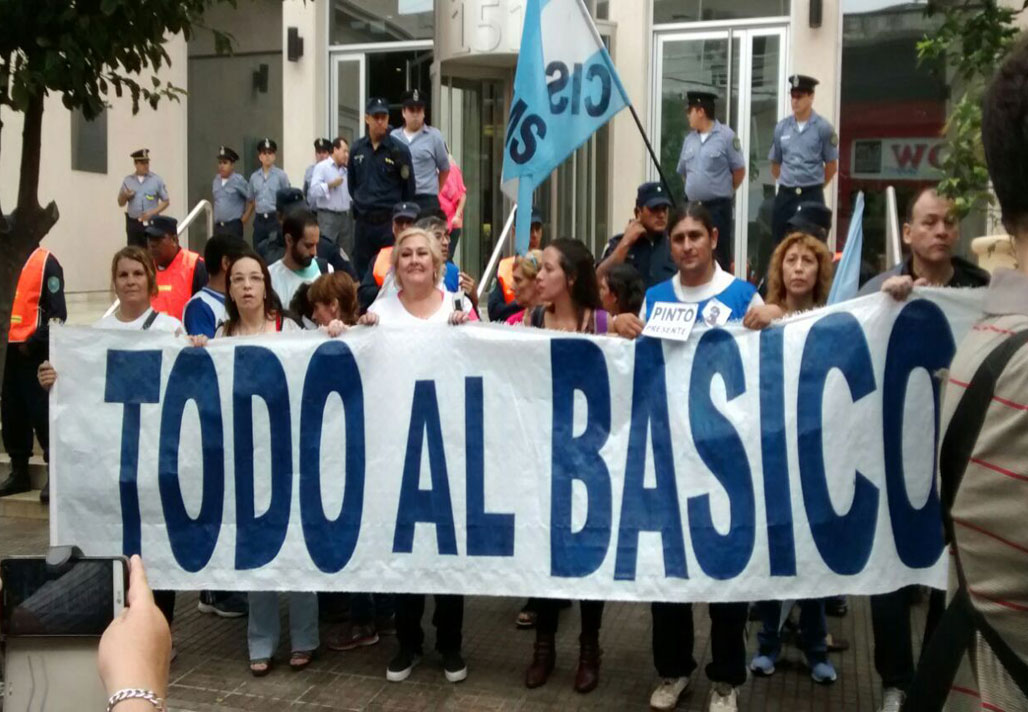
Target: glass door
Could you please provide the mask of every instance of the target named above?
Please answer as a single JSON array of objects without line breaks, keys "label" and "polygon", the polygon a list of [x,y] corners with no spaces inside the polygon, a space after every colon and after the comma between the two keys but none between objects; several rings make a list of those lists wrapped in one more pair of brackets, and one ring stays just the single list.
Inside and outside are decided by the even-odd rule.
[{"label": "glass door", "polygon": [[334,138],[340,136],[346,139],[350,145],[363,134],[365,95],[365,54],[332,54],[332,75],[330,105],[330,136]]},{"label": "glass door", "polygon": [[[753,28],[730,28],[657,35],[654,45],[654,95],[656,99],[651,134],[659,147],[661,167],[679,202],[684,197],[684,181],[675,173],[682,144],[689,129],[686,111],[686,92],[707,91],[717,94],[716,118],[730,126],[739,138],[747,164],[746,178],[735,195],[735,226],[732,249],[734,271],[737,277],[758,281],[770,254],[770,212],[775,186],[767,156],[774,127],[786,110],[785,77],[786,28],[782,26]],[[650,167],[651,179],[657,180],[656,170]]]}]

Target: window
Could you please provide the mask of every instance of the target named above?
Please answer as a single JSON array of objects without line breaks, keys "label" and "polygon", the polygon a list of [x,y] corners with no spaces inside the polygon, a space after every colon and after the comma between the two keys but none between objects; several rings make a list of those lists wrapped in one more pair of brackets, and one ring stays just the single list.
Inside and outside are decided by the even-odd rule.
[{"label": "window", "polygon": [[432,0],[333,0],[330,11],[330,44],[334,45],[430,39],[434,38],[434,12]]},{"label": "window", "polygon": [[71,110],[71,142],[72,170],[104,174],[107,174],[107,116],[105,110],[92,120],[87,120],[80,110]]},{"label": "window", "polygon": [[745,19],[752,18],[789,16],[791,0],[653,0],[653,24]]}]

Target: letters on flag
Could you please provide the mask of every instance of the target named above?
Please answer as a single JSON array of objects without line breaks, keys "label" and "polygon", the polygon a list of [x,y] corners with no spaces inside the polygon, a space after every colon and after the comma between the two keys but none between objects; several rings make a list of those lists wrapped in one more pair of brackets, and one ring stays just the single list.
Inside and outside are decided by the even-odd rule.
[{"label": "letters on flag", "polygon": [[639,600],[711,601],[814,598],[836,593],[871,594],[911,584],[945,585],[945,562],[934,473],[938,374],[980,312],[980,290],[930,290],[902,305],[881,293],[799,316],[761,332],[697,325],[687,343],[595,337],[486,325],[356,329],[335,340],[316,332],[215,340],[206,348],[188,348],[172,335],[59,327],[52,332],[52,359],[60,376],[52,392],[52,543],[77,545],[93,556],[142,551],[155,588],[395,591]]},{"label": "letters on flag", "polygon": [[517,252],[522,253],[528,249],[532,192],[564,160],[615,114],[630,103],[611,59],[582,0],[528,0],[514,86],[514,93],[505,139],[501,186],[504,193],[518,204],[517,227]]}]

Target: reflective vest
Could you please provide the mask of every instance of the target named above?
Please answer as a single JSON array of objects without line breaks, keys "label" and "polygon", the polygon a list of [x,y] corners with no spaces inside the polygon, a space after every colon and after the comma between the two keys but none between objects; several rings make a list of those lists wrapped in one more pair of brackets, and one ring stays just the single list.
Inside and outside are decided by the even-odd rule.
[{"label": "reflective vest", "polygon": [[40,316],[39,304],[43,286],[46,262],[51,252],[38,246],[28,259],[22,270],[18,280],[10,321],[8,341],[12,343],[24,343],[34,334],[38,327]]},{"label": "reflective vest", "polygon": [[515,261],[515,257],[511,256],[500,261],[497,273],[497,279],[502,290],[505,303],[510,303],[514,301],[515,297],[513,285],[513,270]]},{"label": "reflective vest", "polygon": [[392,266],[391,264],[392,246],[381,248],[376,257],[373,269],[373,276],[378,287],[381,288],[388,273]]},{"label": "reflective vest", "polygon": [[199,254],[182,247],[173,260],[165,269],[157,271],[156,278],[158,290],[157,296],[151,299],[151,306],[155,310],[181,320],[185,306],[192,295],[192,286],[195,267],[199,259]]}]

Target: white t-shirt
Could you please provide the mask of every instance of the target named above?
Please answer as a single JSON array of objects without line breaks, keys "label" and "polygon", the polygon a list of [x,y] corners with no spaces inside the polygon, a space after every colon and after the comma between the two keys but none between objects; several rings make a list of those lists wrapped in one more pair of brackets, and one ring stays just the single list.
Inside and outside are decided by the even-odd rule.
[{"label": "white t-shirt", "polygon": [[[93,328],[124,330],[141,330],[154,309],[149,309],[142,315],[129,323],[118,319],[116,312],[102,318],[93,324]],[[166,332],[179,335],[184,332],[182,323],[177,319],[162,313],[157,313],[156,319],[151,323],[149,330]]]},{"label": "white t-shirt", "polygon": [[[268,266],[272,281],[272,287],[281,301],[283,309],[287,309],[297,289],[303,284],[315,281],[321,274],[316,258],[303,270],[295,271],[286,266],[281,259]],[[327,264],[328,273],[334,272],[332,266]]]},{"label": "white t-shirt", "polygon": [[[442,299],[438,309],[429,317],[424,319],[413,315],[408,311],[399,298],[399,293],[394,293],[376,301],[367,310],[378,315],[380,325],[405,325],[435,323],[447,323],[451,314],[455,311],[455,302],[458,297],[455,293],[445,291],[440,289]],[[473,309],[467,297],[461,297],[461,310],[468,314],[470,320],[475,320]]]},{"label": "white t-shirt", "polygon": [[[269,330],[264,333],[268,334],[298,331],[303,329],[294,321],[287,317],[281,317],[281,325],[277,332],[269,324]],[[215,334],[215,338],[226,338],[226,334],[224,333],[225,325],[221,323],[218,327]]]},{"label": "white t-shirt", "polygon": [[[683,303],[698,304],[717,296],[731,285],[735,278],[732,274],[721,269],[719,264],[715,261],[713,278],[703,285],[692,287],[682,285],[680,272],[672,278],[672,285],[676,298]],[[754,294],[747,308],[763,305],[763,300],[759,293]],[[647,306],[645,298],[639,315],[642,320],[646,322]]]}]

